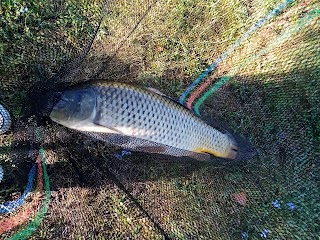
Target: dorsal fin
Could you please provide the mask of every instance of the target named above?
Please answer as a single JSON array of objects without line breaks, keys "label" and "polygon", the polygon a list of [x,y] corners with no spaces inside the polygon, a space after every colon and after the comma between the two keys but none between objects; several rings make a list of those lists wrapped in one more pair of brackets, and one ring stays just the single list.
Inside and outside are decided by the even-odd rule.
[{"label": "dorsal fin", "polygon": [[178,101],[168,96],[160,91],[156,89],[151,87],[146,87],[148,88],[144,88],[153,93],[155,93],[168,99],[183,107],[187,110],[195,114],[192,110],[188,108],[184,105],[182,104]]},{"label": "dorsal fin", "polygon": [[146,87],[146,89],[152,92],[162,96],[167,97],[167,95],[166,95],[157,89],[155,88],[150,87]]}]

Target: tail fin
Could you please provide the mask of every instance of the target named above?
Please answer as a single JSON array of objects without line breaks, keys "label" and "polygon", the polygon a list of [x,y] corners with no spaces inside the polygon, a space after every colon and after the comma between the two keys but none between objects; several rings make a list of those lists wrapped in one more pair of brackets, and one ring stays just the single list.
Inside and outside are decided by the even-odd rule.
[{"label": "tail fin", "polygon": [[247,140],[239,135],[235,133],[231,133],[230,131],[227,131],[226,135],[235,143],[233,144],[235,147],[231,149],[230,156],[232,156],[233,157],[229,159],[231,159],[243,161],[243,160],[247,160],[257,155],[258,155],[258,151],[256,147],[255,147]]},{"label": "tail fin", "polygon": [[253,157],[258,155],[259,152],[257,148],[247,140],[243,137],[231,130],[224,121],[216,118],[208,117],[210,116],[207,116],[203,117],[208,124],[216,129],[221,132],[227,135],[231,142],[232,142],[229,154],[227,158],[227,159],[236,160],[241,160],[239,161],[247,160]]}]

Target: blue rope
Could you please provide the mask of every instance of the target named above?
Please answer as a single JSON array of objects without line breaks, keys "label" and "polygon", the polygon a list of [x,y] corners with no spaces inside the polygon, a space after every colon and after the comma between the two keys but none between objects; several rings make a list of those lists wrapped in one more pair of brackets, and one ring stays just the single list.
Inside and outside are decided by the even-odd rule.
[{"label": "blue rope", "polygon": [[180,104],[184,104],[185,99],[190,92],[212,71],[218,66],[220,62],[221,62],[244,41],[254,32],[259,28],[266,22],[277,14],[289,4],[293,2],[295,0],[286,0],[280,4],[274,9],[270,12],[264,17],[260,19],[250,27],[248,31],[246,32],[232,45],[221,55],[219,56],[217,60],[213,63],[204,71],[196,79],[186,90],[181,96],[179,100]]},{"label": "blue rope", "polygon": [[14,211],[17,208],[23,204],[28,195],[31,191],[33,186],[33,180],[35,175],[36,169],[36,164],[33,164],[33,165],[28,175],[28,182],[26,187],[23,193],[17,200],[6,202],[0,205],[0,213],[6,213]]}]

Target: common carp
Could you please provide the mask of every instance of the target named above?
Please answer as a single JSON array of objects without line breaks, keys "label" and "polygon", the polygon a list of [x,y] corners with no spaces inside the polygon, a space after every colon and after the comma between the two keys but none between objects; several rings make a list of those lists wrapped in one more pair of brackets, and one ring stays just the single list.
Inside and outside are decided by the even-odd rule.
[{"label": "common carp", "polygon": [[54,106],[50,116],[52,120],[66,127],[87,133],[102,140],[131,150],[171,155],[180,157],[187,156],[200,160],[206,160],[210,159],[212,155],[216,157],[230,159],[235,159],[239,158],[239,144],[229,132],[222,132],[208,124],[182,105],[161,93],[152,89],[147,89],[121,83],[100,82],[96,82],[80,87],[76,87],[72,89],[61,92],[60,99]]}]

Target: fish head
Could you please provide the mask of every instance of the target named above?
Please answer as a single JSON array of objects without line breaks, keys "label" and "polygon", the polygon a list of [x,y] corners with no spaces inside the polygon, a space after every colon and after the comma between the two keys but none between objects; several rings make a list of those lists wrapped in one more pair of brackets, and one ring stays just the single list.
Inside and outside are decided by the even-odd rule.
[{"label": "fish head", "polygon": [[52,120],[60,124],[70,128],[75,128],[75,126],[91,117],[94,111],[96,103],[96,98],[94,89],[90,88],[86,88],[88,89],[83,89],[67,91],[61,93],[59,99],[54,106],[49,116]]}]

